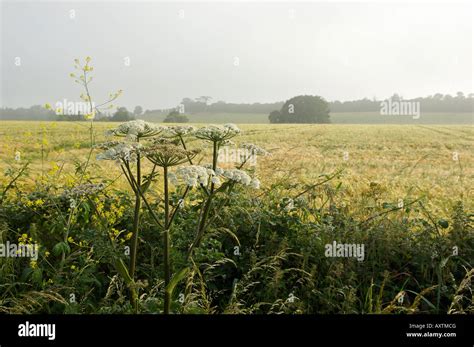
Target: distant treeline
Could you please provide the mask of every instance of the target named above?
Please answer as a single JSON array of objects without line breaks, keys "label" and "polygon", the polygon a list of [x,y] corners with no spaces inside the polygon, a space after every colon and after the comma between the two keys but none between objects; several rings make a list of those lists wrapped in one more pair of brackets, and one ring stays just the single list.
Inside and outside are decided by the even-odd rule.
[{"label": "distant treeline", "polygon": [[[192,114],[203,112],[214,113],[245,113],[268,114],[275,110],[279,110],[284,105],[284,101],[272,103],[254,103],[250,104],[240,103],[229,103],[222,101],[218,101],[214,103],[209,102],[211,97],[203,96],[195,99],[185,98],[176,108],[170,109],[145,110],[143,113],[139,112],[129,112],[122,107],[123,112],[116,112],[114,115],[107,114],[97,115],[96,120],[117,120],[111,117],[118,118],[118,113],[122,119],[121,113],[127,112],[132,116],[138,117],[149,120],[153,120],[159,117],[163,118],[163,116],[176,109],[179,113]],[[444,95],[439,93],[425,97],[421,97],[412,99],[403,99],[406,101],[419,101],[422,112],[451,112],[455,113],[466,112],[473,112],[474,108],[474,94],[472,93],[465,95],[460,91],[454,96],[448,94]],[[80,120],[82,116],[72,116],[56,115],[53,111],[44,109],[42,106],[36,105],[29,108],[0,108],[0,120]],[[335,113],[344,112],[379,112],[381,108],[381,104],[382,100],[364,98],[359,100],[349,101],[335,101],[329,102],[330,111]],[[390,99],[400,101],[401,97],[395,93]]]},{"label": "distant treeline", "polygon": [[[448,94],[444,95],[439,93],[431,96],[411,99],[404,99],[402,100],[420,102],[420,107],[422,112],[473,112],[474,106],[474,94],[472,93],[465,96],[462,92],[458,92],[455,97]],[[331,112],[379,112],[381,108],[381,104],[382,100],[369,99],[365,98],[360,100],[340,102],[341,101],[334,101],[329,103]],[[395,94],[390,99],[393,101],[398,101],[402,99],[399,95]]]},{"label": "distant treeline", "polygon": [[[220,101],[213,103],[208,103],[210,97],[201,97],[194,99],[188,98],[184,98],[181,103],[176,109],[182,113],[192,114],[201,112],[218,113],[259,113],[268,114],[275,110],[279,110],[284,105],[285,101],[270,103],[259,103],[247,104],[243,103],[239,104]],[[406,101],[415,101],[420,102],[422,112],[473,112],[474,106],[474,94],[472,93],[465,96],[462,92],[458,92],[455,96],[439,94],[411,99],[404,99]],[[359,100],[349,101],[335,101],[329,102],[329,107],[331,112],[380,112],[382,100],[364,98]],[[171,110],[146,110],[144,115],[151,117],[167,113]],[[397,94],[394,94],[390,99],[394,101],[403,99]]]}]

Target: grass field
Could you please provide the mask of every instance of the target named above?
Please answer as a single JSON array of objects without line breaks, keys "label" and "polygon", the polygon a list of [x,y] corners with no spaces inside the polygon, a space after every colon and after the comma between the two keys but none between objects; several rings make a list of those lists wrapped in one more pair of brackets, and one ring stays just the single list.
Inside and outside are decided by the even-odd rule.
[{"label": "grass field", "polygon": [[[273,155],[262,159],[257,164],[258,173],[266,185],[288,176],[292,181],[309,182],[315,180],[322,174],[344,169],[343,180],[348,203],[354,206],[365,204],[361,200],[372,182],[379,183],[383,192],[382,197],[391,201],[408,198],[426,196],[437,211],[443,213],[447,203],[461,198],[469,206],[473,206],[474,156],[472,149],[474,138],[474,127],[458,125],[443,126],[407,125],[255,125],[239,125],[244,130],[243,135],[235,138],[235,142],[252,142],[268,149]],[[31,170],[36,174],[52,172],[61,166],[63,176],[74,170],[74,160],[87,156],[89,145],[88,123],[34,122],[12,122],[2,122],[0,129],[0,155],[3,170],[9,165],[19,165],[14,161],[15,152],[20,150],[22,162],[31,161]],[[105,141],[104,130],[114,127],[114,123],[94,123],[96,142]],[[106,170],[102,163],[95,172],[99,177],[104,169],[105,176],[116,170]],[[452,159],[456,152],[458,160]]]}]

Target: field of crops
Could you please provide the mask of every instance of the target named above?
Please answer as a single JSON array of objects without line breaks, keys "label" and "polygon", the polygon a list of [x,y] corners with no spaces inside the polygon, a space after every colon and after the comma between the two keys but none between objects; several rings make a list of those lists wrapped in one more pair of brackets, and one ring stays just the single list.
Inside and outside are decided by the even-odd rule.
[{"label": "field of crops", "polygon": [[[449,205],[460,198],[468,207],[473,208],[474,178],[474,127],[463,125],[437,126],[374,125],[239,125],[243,131],[233,142],[253,142],[269,150],[272,155],[257,162],[257,172],[266,186],[287,178],[293,182],[312,183],[321,175],[343,169],[342,179],[344,191],[350,205],[365,207],[365,202],[361,200],[372,182],[377,183],[381,193],[380,198],[392,202],[401,199],[413,199],[424,196],[438,213],[446,213]],[[0,156],[3,168],[31,161],[30,169],[33,177],[54,172],[61,168],[59,183],[74,172],[76,159],[85,158],[90,150],[89,123],[55,122],[11,122],[2,122],[1,129]],[[118,125],[113,123],[94,123],[96,142],[105,141],[104,131]],[[101,164],[93,173],[98,177],[114,178],[120,174]],[[21,152],[21,163],[15,161],[15,152]],[[117,184],[126,182],[123,178]]]},{"label": "field of crops", "polygon": [[[113,123],[29,122],[0,122],[0,239],[41,244],[37,262],[0,258],[1,285],[9,289],[0,296],[0,311],[14,313],[51,312],[144,312],[223,313],[319,313],[472,312],[471,286],[474,234],[472,223],[474,207],[474,127],[462,125],[239,125],[241,133],[232,138],[236,148],[245,143],[253,143],[269,152],[247,171],[261,182],[259,189],[250,191],[242,188],[226,192],[226,199],[217,194],[211,204],[209,192],[192,189],[177,216],[171,230],[171,249],[165,249],[155,221],[169,218],[162,208],[173,208],[182,191],[177,188],[170,191],[170,207],[163,198],[162,171],[149,177],[153,164],[143,159],[141,177],[152,183],[147,194],[150,206],[141,205],[136,273],[134,268],[131,276],[117,260],[128,263],[128,256],[121,255],[121,248],[133,240],[135,224],[133,179],[113,161],[95,159],[100,149],[91,150],[91,124],[94,144],[106,141],[105,131],[118,125]],[[343,258],[328,258],[324,246],[336,242],[365,244],[365,261]],[[193,160],[198,165],[212,163],[213,143],[189,135],[186,139],[187,149],[200,150]],[[70,205],[64,199],[65,191],[101,183],[105,185]],[[190,259],[186,252],[207,211],[207,200],[209,204],[209,225]],[[216,164],[224,169],[234,167],[232,160]],[[175,280],[167,298],[171,274]],[[170,256],[172,266],[160,260]]]}]

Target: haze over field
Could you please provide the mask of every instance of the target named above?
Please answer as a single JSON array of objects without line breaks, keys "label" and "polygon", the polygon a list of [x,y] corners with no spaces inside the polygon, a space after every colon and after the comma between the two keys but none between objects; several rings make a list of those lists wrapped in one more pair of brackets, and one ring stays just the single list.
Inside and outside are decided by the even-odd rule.
[{"label": "haze over field", "polygon": [[138,104],[151,109],[175,107],[183,97],[212,96],[214,101],[223,100],[230,102],[272,102],[285,100],[300,94],[320,95],[329,100],[350,100],[368,97],[387,98],[396,92],[406,98],[418,97],[439,93],[455,95],[457,91],[472,93],[472,6],[468,3],[423,4],[325,3],[145,3],[100,2],[96,3],[52,2],[2,2],[1,7],[1,106],[22,107],[63,99],[77,100],[78,88],[68,76],[74,58],[92,55],[100,83],[92,84],[94,94],[101,98],[111,90],[121,88],[125,92],[119,103],[130,108]]}]

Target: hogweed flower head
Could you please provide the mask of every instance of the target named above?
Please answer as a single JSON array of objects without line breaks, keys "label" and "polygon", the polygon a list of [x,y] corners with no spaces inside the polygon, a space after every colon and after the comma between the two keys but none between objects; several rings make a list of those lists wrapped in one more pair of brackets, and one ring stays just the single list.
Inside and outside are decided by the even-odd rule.
[{"label": "hogweed flower head", "polygon": [[235,125],[230,123],[222,126],[212,125],[205,127],[199,129],[194,132],[194,134],[197,138],[214,142],[222,143],[227,140],[236,136],[241,132],[239,128]]},{"label": "hogweed flower head", "polygon": [[183,163],[193,158],[199,152],[196,150],[185,150],[180,147],[170,143],[161,143],[163,144],[158,144],[148,147],[144,152],[147,158],[154,164],[161,167],[169,167],[178,165]]},{"label": "hogweed flower head", "polygon": [[179,168],[176,172],[176,176],[177,182],[184,182],[187,186],[192,187],[196,186],[199,184],[207,184],[210,177],[214,176],[214,172],[211,170],[203,166],[190,165],[188,166],[184,166]]},{"label": "hogweed flower head", "polygon": [[135,141],[139,140],[141,138],[145,138],[155,136],[165,130],[165,127],[151,123],[140,120],[133,120],[120,124],[117,128],[109,130],[105,133],[108,135],[112,135],[122,137],[126,137],[128,140]]},{"label": "hogweed flower head", "polygon": [[177,126],[171,126],[167,127],[164,133],[165,138],[166,137],[182,137],[192,133],[196,130],[196,128],[192,126],[183,125],[179,125]]},{"label": "hogweed flower head", "polygon": [[250,185],[251,181],[251,178],[245,171],[237,169],[229,169],[224,171],[222,175],[229,180],[231,180],[237,183],[240,183],[244,185]]},{"label": "hogweed flower head", "polygon": [[128,143],[116,141],[112,141],[110,142],[102,143],[95,146],[95,148],[103,149],[104,151],[96,156],[96,160],[114,160],[120,163],[120,160],[127,162],[135,162],[142,148],[142,145],[138,143]]}]

